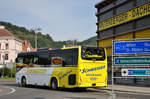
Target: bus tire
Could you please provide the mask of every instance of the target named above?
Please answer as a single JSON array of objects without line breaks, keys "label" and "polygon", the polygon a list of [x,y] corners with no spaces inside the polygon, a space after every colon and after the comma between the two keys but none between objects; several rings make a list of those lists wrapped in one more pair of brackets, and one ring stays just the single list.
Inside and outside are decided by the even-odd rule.
[{"label": "bus tire", "polygon": [[51,81],[51,89],[53,90],[57,90],[58,88],[58,83],[56,78],[53,78]]},{"label": "bus tire", "polygon": [[26,87],[27,86],[26,82],[26,78],[23,76],[21,80],[21,85],[22,87]]}]

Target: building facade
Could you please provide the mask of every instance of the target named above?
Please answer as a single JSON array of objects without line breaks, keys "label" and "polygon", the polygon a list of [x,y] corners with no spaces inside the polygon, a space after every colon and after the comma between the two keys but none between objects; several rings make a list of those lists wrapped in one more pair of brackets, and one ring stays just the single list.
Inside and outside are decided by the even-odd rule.
[{"label": "building facade", "polygon": [[30,42],[26,41],[28,40],[23,40],[22,43],[22,52],[25,52],[36,51],[31,45]]},{"label": "building facade", "polygon": [[123,39],[142,38],[150,38],[150,0],[102,0],[104,1],[100,2],[94,6],[97,8],[97,14],[96,12],[97,20],[97,42],[98,46],[103,47],[105,47],[107,50],[108,56],[111,56],[112,52],[112,40],[119,39]]},{"label": "building facade", "polygon": [[[108,67],[110,71],[111,69],[111,64],[112,46],[112,41],[114,40],[121,39],[125,39],[144,38],[150,38],[150,0],[103,0],[95,5],[95,7],[97,10],[96,16],[97,18],[97,41],[97,46],[101,47],[105,47],[107,51],[108,57]],[[128,80],[125,82],[129,82],[133,80]],[[149,82],[150,84],[150,79]]]},{"label": "building facade", "polygon": [[10,63],[10,66],[14,61],[15,63],[15,60],[19,52],[20,53],[22,50],[22,41],[16,37],[11,33],[4,28],[6,27],[0,26],[0,64],[3,64],[4,61],[6,65],[7,64],[8,67]]}]

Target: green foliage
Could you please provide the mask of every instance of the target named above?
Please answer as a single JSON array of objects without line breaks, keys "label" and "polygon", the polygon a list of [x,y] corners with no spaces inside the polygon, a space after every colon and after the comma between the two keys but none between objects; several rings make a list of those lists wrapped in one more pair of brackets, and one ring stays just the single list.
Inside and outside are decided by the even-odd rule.
[{"label": "green foliage", "polygon": [[92,37],[88,39],[81,42],[78,42],[79,45],[88,45],[97,46],[96,43],[97,37],[95,36],[93,37]]},{"label": "green foliage", "polygon": [[4,77],[6,78],[0,78],[0,80],[4,81],[7,80],[5,81],[11,80],[9,81],[16,80],[16,79],[14,76],[13,78],[9,77]]},{"label": "green foliage", "polygon": [[[34,46],[35,48],[35,32],[33,30],[29,30],[23,27],[20,27],[7,22],[0,22],[0,26],[1,25],[5,26],[6,29],[12,33],[17,37],[21,39],[22,40],[26,40],[30,42],[33,48]],[[53,47],[55,47],[55,44],[53,40],[49,34],[47,34],[45,35],[40,32],[37,33],[38,39],[38,48]]]},{"label": "green foliage", "polygon": [[[5,27],[6,29],[12,33],[17,37],[21,39],[22,40],[26,40],[30,42],[33,48],[35,48],[35,32],[33,30],[29,30],[23,27],[20,27],[12,24],[8,22],[2,22],[1,20],[0,25],[6,26]],[[43,34],[40,32],[38,32],[37,35],[38,48],[62,48],[64,44],[65,45],[73,45],[73,42],[71,40],[65,41],[54,41],[50,35],[48,34]],[[79,42],[76,40],[74,41],[74,45],[92,45],[96,46],[96,37],[91,37],[93,38],[90,38],[86,40],[82,41],[84,42]]]},{"label": "green foliage", "polygon": [[[6,77],[15,77],[16,71],[15,65],[13,68],[10,68],[6,67],[0,68],[0,78],[1,76]],[[4,72],[4,76],[3,74]]]}]

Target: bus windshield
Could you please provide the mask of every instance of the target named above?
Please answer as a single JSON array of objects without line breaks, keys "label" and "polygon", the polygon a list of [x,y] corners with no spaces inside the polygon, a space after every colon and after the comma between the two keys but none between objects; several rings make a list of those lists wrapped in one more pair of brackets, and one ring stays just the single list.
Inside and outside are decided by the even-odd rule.
[{"label": "bus windshield", "polygon": [[81,55],[82,59],[87,60],[105,60],[105,53],[104,48],[94,47],[89,47],[83,46],[81,49]]}]

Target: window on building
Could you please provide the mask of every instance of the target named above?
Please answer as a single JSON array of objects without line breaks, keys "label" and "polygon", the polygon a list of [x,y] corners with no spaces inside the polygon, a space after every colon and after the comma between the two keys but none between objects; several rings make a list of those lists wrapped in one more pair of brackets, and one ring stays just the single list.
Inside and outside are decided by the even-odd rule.
[{"label": "window on building", "polygon": [[116,0],[116,5],[119,5],[127,1],[128,0]]},{"label": "window on building", "polygon": [[130,2],[124,4],[116,8],[116,14],[121,14],[119,13],[125,12],[133,8],[133,2],[130,1]]},{"label": "window on building", "polygon": [[113,29],[112,28],[104,30],[99,33],[99,39],[103,39],[108,38],[113,36]]},{"label": "window on building", "polygon": [[5,48],[7,51],[9,49],[9,45],[10,44],[6,43]]},{"label": "window on building", "polygon": [[9,59],[8,56],[9,58],[8,54],[5,54],[5,60],[8,60]]},{"label": "window on building", "polygon": [[101,9],[100,8],[100,13],[101,13],[110,9],[113,7],[113,3],[112,3],[108,5],[107,5]]},{"label": "window on building", "polygon": [[145,27],[150,27],[150,17],[149,16],[145,16],[147,17],[144,17],[136,21],[136,29],[145,28],[143,27],[147,28]]},{"label": "window on building", "polygon": [[133,30],[133,22],[129,22],[131,23],[126,23],[118,26],[116,27],[115,28],[116,31],[115,31],[117,35],[123,34],[129,32]]},{"label": "window on building", "polygon": [[109,10],[111,11],[108,11],[104,13],[99,16],[100,20],[100,21],[104,21],[104,20],[109,18],[113,16],[113,10]]},{"label": "window on building", "polygon": [[142,4],[150,2],[149,0],[136,0],[136,5],[139,6],[137,5],[142,5]]}]

